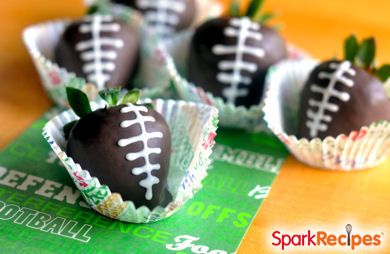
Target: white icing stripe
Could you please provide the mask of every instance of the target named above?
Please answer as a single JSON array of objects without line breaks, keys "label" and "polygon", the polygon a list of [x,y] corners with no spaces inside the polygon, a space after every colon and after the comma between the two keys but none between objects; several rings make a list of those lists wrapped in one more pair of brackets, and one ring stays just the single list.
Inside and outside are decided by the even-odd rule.
[{"label": "white icing stripe", "polygon": [[[213,48],[213,53],[217,55],[223,55],[238,54],[238,48],[240,51],[239,53],[242,55],[246,54],[254,56],[259,58],[264,57],[265,53],[263,49],[247,46],[243,46],[239,48],[236,46],[231,46],[215,45]],[[242,60],[238,62],[238,64],[242,64],[243,63]],[[231,61],[234,63],[236,62]]]},{"label": "white icing stripe", "polygon": [[[349,94],[345,92],[341,92],[334,89],[323,88],[315,84],[313,84],[310,88],[311,91],[317,93],[325,94],[326,93],[330,93],[330,95],[339,99],[343,101],[347,101],[350,99],[350,95]],[[353,82],[352,83],[353,85]]]},{"label": "white icing stripe", "polygon": [[[240,69],[246,71],[250,72],[254,72],[257,71],[258,68],[256,64],[252,63],[247,63],[243,62],[238,64]],[[236,64],[230,61],[221,61],[218,65],[219,69],[222,70],[230,70],[234,68]]]},{"label": "white icing stripe", "polygon": [[[143,152],[140,152],[136,153],[131,153],[130,155],[130,153],[126,155],[126,159],[130,161],[133,161],[140,158],[143,158],[144,153]],[[150,152],[154,154],[159,154],[161,153],[161,149],[159,148],[150,148]],[[153,138],[160,138],[163,136],[159,135],[161,136],[156,136]]]},{"label": "white icing stripe", "polygon": [[243,88],[236,89],[226,88],[224,91],[225,96],[229,98],[232,97],[240,97],[247,96],[249,92],[247,89],[243,89]]},{"label": "white icing stripe", "polygon": [[[114,20],[113,16],[107,15],[100,15],[100,18],[102,22],[112,22]],[[83,19],[86,21],[91,22],[94,20],[94,15],[89,15],[91,16],[87,16]]]},{"label": "white icing stripe", "polygon": [[[238,37],[240,35],[238,30],[230,27],[229,27],[224,30],[224,34],[228,37]],[[247,38],[250,39],[261,40],[263,38],[261,33],[251,33],[247,35]]]},{"label": "white icing stripe", "polygon": [[153,154],[161,154],[161,148],[153,148],[149,147],[148,142],[150,139],[159,138],[163,138],[163,133],[159,132],[147,132],[145,122],[156,122],[155,118],[151,116],[143,116],[140,112],[148,112],[148,109],[144,106],[138,106],[129,104],[121,109],[121,113],[135,112],[136,118],[132,120],[125,120],[120,123],[121,128],[128,128],[136,124],[139,124],[141,129],[141,134],[138,136],[131,137],[124,139],[120,139],[118,142],[118,146],[123,147],[139,142],[142,142],[144,148],[140,151],[126,154],[126,159],[129,161],[133,161],[143,157],[144,161],[144,165],[140,167],[136,167],[131,170],[134,175],[140,175],[146,173],[146,177],[138,183],[140,186],[146,189],[145,198],[147,200],[151,200],[153,197],[153,185],[157,184],[161,181],[157,177],[152,175],[152,171],[157,170],[161,168],[160,164],[151,163],[149,156]]},{"label": "white icing stripe", "polygon": [[[99,76],[95,75],[96,74],[91,74],[87,75],[87,79],[92,83],[97,84],[99,82],[104,82],[104,83],[108,82],[111,78],[111,76],[107,74],[104,74],[104,73]],[[99,78],[99,80],[96,79]]]},{"label": "white icing stripe", "polygon": [[[101,70],[104,71],[110,72],[114,71],[115,67],[116,66],[112,63],[108,62],[109,63],[102,63],[101,66]],[[94,71],[95,69],[95,65],[91,63],[87,64],[86,63],[83,67],[83,71],[86,73],[89,73]]]},{"label": "white icing stripe", "polygon": [[[330,122],[332,121],[332,117],[329,115],[323,115],[322,120],[326,122]],[[314,111],[310,110],[308,110],[307,113],[307,117],[310,118],[314,118],[316,113]]]},{"label": "white icing stripe", "polygon": [[[115,60],[117,57],[117,53],[114,51],[108,51],[110,50],[101,53],[101,57],[110,60]],[[89,51],[90,52],[85,52],[81,54],[81,59],[86,62],[91,61],[94,59],[94,53]]]},{"label": "white icing stripe", "polygon": [[316,101],[312,99],[310,99],[309,102],[309,106],[315,107],[319,107],[321,106],[325,108],[323,109],[333,112],[337,112],[339,110],[339,106],[335,104],[329,102],[327,105],[322,105],[320,101]]},{"label": "white icing stripe", "polygon": [[[230,23],[231,25],[239,28],[242,27],[243,23],[244,22],[248,23],[246,24],[247,28],[250,29],[259,30],[260,28],[260,27],[259,23],[254,22],[250,22],[250,19],[246,17],[242,18],[232,18],[230,21]],[[246,21],[243,21],[244,18]]]},{"label": "white icing stripe", "polygon": [[313,99],[309,99],[309,106],[315,108],[309,108],[306,113],[308,119],[306,125],[309,129],[310,133],[309,133],[312,138],[316,137],[320,131],[326,131],[328,127],[327,123],[331,122],[333,118],[329,115],[325,115],[325,111],[335,112],[339,111],[339,106],[335,104],[330,102],[330,98],[336,98],[344,102],[350,101],[350,94],[346,92],[338,91],[335,84],[340,83],[348,87],[353,87],[355,82],[351,79],[344,76],[346,73],[353,76],[357,74],[356,73],[349,61],[345,61],[339,64],[335,63],[330,63],[329,68],[335,71],[331,73],[321,72],[318,74],[318,78],[323,79],[328,79],[329,81],[328,85],[324,88],[316,84],[311,84],[310,89],[313,93],[318,93],[322,95],[322,101],[317,101]]},{"label": "white icing stripe", "polygon": [[[140,141],[139,138],[140,137],[130,137],[132,138],[122,139],[118,142],[118,145],[122,147],[123,147],[136,142]],[[162,138],[162,133],[158,132],[154,133],[150,133],[149,138]],[[152,122],[154,121],[154,117],[153,119],[152,117],[153,121],[146,119],[143,120],[146,122]]]},{"label": "white icing stripe", "polygon": [[321,123],[317,125],[313,124],[315,123],[313,122],[308,121],[306,124],[306,125],[309,129],[316,128],[318,132],[319,131],[327,131],[328,127],[328,125]]},{"label": "white icing stripe", "polygon": [[[257,48],[245,45],[248,38],[259,41],[262,40],[262,35],[259,31],[260,27],[257,23],[253,22],[247,17],[242,18],[232,18],[230,21],[230,26],[225,29],[224,32],[225,36],[230,37],[237,38],[237,45],[233,46],[221,45],[217,44],[212,48],[212,52],[216,55],[235,55],[235,61],[222,60],[218,65],[220,71],[216,77],[218,81],[229,86],[223,89],[222,94],[228,102],[234,104],[237,98],[248,95],[249,91],[247,88],[239,88],[239,84],[250,85],[252,81],[252,77],[244,77],[241,72],[246,71],[253,73],[259,69],[255,63],[247,62],[243,61],[244,55],[250,55],[259,58],[265,57],[265,51],[261,48]],[[225,72],[230,70],[232,72]]]},{"label": "white icing stripe", "polygon": [[124,44],[123,40],[115,38],[101,36],[101,32],[110,32],[115,33],[120,31],[120,25],[116,23],[102,23],[105,22],[112,22],[114,18],[110,16],[94,15],[92,16],[86,16],[85,21],[89,23],[80,26],[79,31],[80,33],[91,34],[91,39],[89,40],[82,41],[76,44],[75,49],[81,52],[80,58],[86,63],[83,66],[83,71],[87,76],[88,81],[95,83],[98,89],[103,89],[105,84],[111,79],[110,73],[115,70],[115,66],[114,62],[118,55],[116,52],[111,49],[102,49],[102,47],[107,47],[122,48]]},{"label": "white icing stripe", "polygon": [[186,6],[183,0],[167,0],[163,1],[149,0],[138,0],[137,3],[138,8],[145,10],[145,18],[148,23],[155,33],[161,37],[165,37],[171,35],[175,31],[174,27],[178,25],[180,22],[179,14],[180,15],[186,10]]},{"label": "white icing stripe", "polygon": [[[124,42],[120,39],[108,38],[100,38],[99,40],[99,44],[101,47],[104,46],[112,46],[117,48],[121,48],[124,46]],[[83,51],[88,49],[94,46],[95,42],[91,39],[91,40],[84,41],[79,43],[76,45],[76,49],[79,51]]]},{"label": "white icing stripe", "polygon": [[[227,83],[231,82],[240,83],[247,85],[248,85],[251,83],[251,79],[250,78],[241,76],[242,75],[224,73],[219,73],[217,76],[217,80],[222,83]],[[229,88],[224,88],[227,89]]]},{"label": "white icing stripe", "polygon": [[[119,32],[120,30],[120,25],[118,24],[109,24],[103,25],[103,23],[100,27],[100,32]],[[81,25],[80,28],[80,32],[84,33],[88,33],[93,32],[93,27],[92,27],[89,25]]]},{"label": "white icing stripe", "polygon": [[[347,78],[343,77],[339,77],[338,81],[341,82],[345,85],[349,87],[352,87],[354,83],[353,82],[353,81]],[[331,80],[333,77],[334,79],[333,74],[322,72],[319,73],[319,78],[322,79],[327,79]]]}]

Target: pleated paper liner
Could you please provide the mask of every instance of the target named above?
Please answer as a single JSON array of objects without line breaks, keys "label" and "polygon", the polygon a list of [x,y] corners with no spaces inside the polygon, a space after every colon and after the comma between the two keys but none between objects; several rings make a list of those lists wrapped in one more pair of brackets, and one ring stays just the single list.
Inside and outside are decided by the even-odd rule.
[{"label": "pleated paper liner", "polygon": [[304,163],[314,167],[333,170],[344,170],[349,171],[373,167],[379,164],[390,155],[390,122],[384,121],[373,123],[358,130],[349,133],[323,139],[316,138],[310,140],[303,138],[299,139],[293,134],[297,131],[300,93],[310,73],[319,62],[309,59],[302,59],[304,60],[286,61],[282,62],[271,69],[267,78],[267,88],[264,110],[264,118],[270,128],[287,147],[294,157]]},{"label": "pleated paper liner", "polygon": [[[61,161],[88,204],[94,209],[105,216],[127,222],[138,223],[149,223],[163,219],[171,215],[186,203],[202,186],[201,182],[207,175],[207,170],[211,162],[210,157],[214,143],[218,121],[217,117],[218,113],[217,109],[206,105],[178,101],[157,99],[152,102],[156,110],[164,116],[170,128],[173,148],[170,160],[170,167],[167,182],[168,189],[174,200],[165,207],[159,206],[152,210],[144,206],[136,208],[132,201],[122,200],[120,194],[111,192],[108,186],[100,184],[99,179],[91,176],[87,170],[83,169],[66,154],[66,142],[62,129],[65,124],[78,118],[71,109],[61,113],[46,124],[43,130],[43,135]],[[105,106],[102,103],[99,107]]]},{"label": "pleated paper liner", "polygon": [[[230,103],[224,102],[222,98],[214,96],[210,93],[190,82],[185,78],[187,71],[187,63],[189,51],[189,46],[194,32],[188,31],[187,33],[183,34],[174,41],[166,45],[168,51],[175,63],[176,68],[169,69],[172,71],[171,75],[173,78],[176,92],[178,97],[183,100],[196,102],[214,106],[219,110],[220,126],[242,129],[252,132],[269,132],[269,131],[263,117],[263,99],[258,105],[254,105],[248,108],[243,106],[236,106]],[[292,45],[288,46],[290,60],[291,59],[298,59],[307,58],[308,54]]]},{"label": "pleated paper liner", "polygon": [[[51,21],[31,26],[25,29],[23,33],[23,39],[30,55],[39,74],[43,86],[50,98],[58,105],[67,107],[67,100],[65,90],[65,86],[71,84],[75,87],[82,88],[87,82],[81,78],[61,67],[55,62],[54,57],[55,49],[63,32],[71,20],[58,20],[56,21]],[[134,81],[135,88],[161,88],[156,91],[172,93],[170,83],[170,73],[169,68],[174,68],[166,51],[159,41],[147,28],[141,16],[137,12],[131,11],[129,8],[124,15],[127,21],[135,28],[139,35],[140,41],[140,61],[139,68]],[[167,97],[162,94],[161,97]]]}]

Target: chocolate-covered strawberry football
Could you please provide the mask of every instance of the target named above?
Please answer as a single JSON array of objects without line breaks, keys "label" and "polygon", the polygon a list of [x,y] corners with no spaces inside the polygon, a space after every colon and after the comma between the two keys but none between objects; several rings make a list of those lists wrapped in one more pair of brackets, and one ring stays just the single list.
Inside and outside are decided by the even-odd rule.
[{"label": "chocolate-covered strawberry football", "polygon": [[137,32],[132,26],[109,15],[94,14],[84,17],[83,19],[71,22],[64,31],[55,50],[55,60],[60,66],[66,68],[69,72],[74,72],[77,76],[85,78],[88,82],[96,85],[99,90],[108,87],[124,87],[131,79],[137,66],[139,47],[139,37]]},{"label": "chocolate-covered strawberry football", "polygon": [[113,2],[126,5],[136,9],[140,11],[144,14],[146,20],[149,25],[159,37],[166,38],[170,36],[176,32],[183,30],[189,27],[193,22],[195,18],[196,12],[196,0],[113,0]]},{"label": "chocolate-covered strawberry football", "polygon": [[390,76],[390,65],[385,65],[377,70],[374,65],[375,49],[375,42],[373,38],[366,39],[359,45],[355,37],[351,36],[346,40],[345,49],[345,60],[331,60],[323,62],[316,66],[309,76],[302,91],[301,95],[299,131],[298,135],[307,139],[318,138],[335,137],[341,134],[346,134],[377,121],[386,120],[390,121],[390,101],[380,80],[384,81]]},{"label": "chocolate-covered strawberry football", "polygon": [[101,96],[108,101],[109,106],[95,111],[90,110],[88,99],[81,91],[71,88],[66,88],[70,104],[74,110],[81,118],[77,122],[73,122],[64,127],[64,133],[68,136],[67,153],[76,163],[80,164],[83,169],[88,170],[92,177],[97,177],[101,184],[107,185],[111,191],[121,194],[123,199],[134,203],[136,207],[146,206],[151,209],[157,206],[165,206],[173,199],[167,190],[167,181],[171,148],[171,139],[169,127],[163,117],[149,105],[136,104],[139,94],[135,92],[130,92],[120,99],[117,90],[100,92]]},{"label": "chocolate-covered strawberry football", "polygon": [[229,17],[224,17],[212,19],[197,28],[191,42],[188,63],[188,77],[190,81],[210,92],[215,96],[221,97],[227,102],[238,106],[243,105],[247,107],[258,104],[262,98],[265,76],[269,67],[287,57],[287,50],[285,42],[275,29],[265,24],[272,15],[268,14],[261,15],[260,11],[263,0],[252,0],[244,17],[239,14],[238,7],[233,4],[232,12]]}]

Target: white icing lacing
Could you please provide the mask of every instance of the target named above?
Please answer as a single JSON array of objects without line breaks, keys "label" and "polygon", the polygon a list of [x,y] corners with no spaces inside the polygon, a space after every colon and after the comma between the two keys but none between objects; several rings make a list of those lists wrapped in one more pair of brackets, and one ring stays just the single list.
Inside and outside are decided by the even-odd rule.
[{"label": "white icing lacing", "polygon": [[140,151],[126,154],[126,159],[129,161],[133,161],[143,157],[144,161],[144,165],[141,167],[136,167],[132,169],[132,173],[135,175],[146,173],[147,177],[140,181],[139,185],[146,189],[145,198],[146,200],[150,200],[153,198],[153,194],[152,187],[160,182],[158,178],[152,175],[152,171],[161,169],[161,165],[157,163],[151,163],[149,157],[153,154],[161,154],[161,148],[149,148],[148,141],[155,138],[163,138],[163,133],[159,132],[147,132],[145,124],[147,122],[156,122],[155,118],[151,116],[143,116],[140,112],[148,112],[148,109],[144,106],[137,106],[129,104],[121,109],[121,113],[135,112],[136,118],[132,120],[126,120],[121,122],[120,126],[123,128],[128,128],[134,125],[138,124],[141,128],[141,132],[139,136],[136,136],[125,139],[121,139],[117,142],[120,147],[124,147],[138,142],[142,142],[144,148]]},{"label": "white icing lacing", "polygon": [[180,21],[179,15],[185,11],[186,7],[185,3],[181,0],[167,0],[163,1],[149,0],[138,0],[137,3],[138,8],[142,9],[147,10],[144,15],[146,20],[150,25],[156,34],[161,37],[165,37],[170,35],[176,31],[174,27],[178,25]]},{"label": "white icing lacing", "polygon": [[248,88],[239,88],[239,84],[250,85],[252,81],[252,77],[244,77],[241,72],[246,71],[252,73],[256,72],[258,68],[257,64],[252,62],[247,62],[243,60],[245,54],[260,58],[265,57],[265,51],[261,48],[246,45],[246,40],[249,39],[260,41],[263,37],[259,30],[260,30],[260,24],[253,22],[247,17],[241,18],[232,18],[230,21],[230,26],[224,30],[224,36],[237,38],[237,45],[232,46],[220,45],[216,45],[211,49],[215,55],[235,55],[235,61],[225,60],[219,62],[218,67],[220,71],[217,75],[217,80],[222,83],[229,85],[229,87],[223,89],[222,93],[228,102],[234,104],[237,98],[248,95]]},{"label": "white icing lacing", "polygon": [[[321,79],[328,79],[329,82],[326,88],[324,88],[316,84],[312,84],[309,89],[314,93],[318,93],[322,94],[322,99],[323,100],[319,101],[312,99],[309,100],[309,107],[307,111],[307,119],[306,125],[310,131],[310,137],[315,138],[318,134],[318,132],[322,132],[328,129],[328,123],[332,121],[332,116],[325,114],[325,111],[335,112],[339,111],[339,107],[337,104],[329,102],[331,98],[336,98],[344,102],[350,101],[350,94],[346,92],[337,91],[335,87],[337,83],[343,84],[348,87],[353,87],[354,81],[344,76],[346,73],[352,76],[356,75],[356,73],[349,61],[345,61],[339,64],[337,63],[331,63],[329,68],[336,71],[330,73],[321,71],[318,76]],[[317,110],[313,109],[316,108]]]},{"label": "white icing lacing", "polygon": [[121,28],[119,24],[112,22],[114,18],[110,16],[92,15],[94,16],[89,16],[84,20],[88,23],[80,25],[79,32],[85,34],[91,34],[91,39],[89,40],[82,41],[76,44],[76,50],[81,52],[80,58],[86,63],[83,66],[83,71],[87,76],[88,81],[95,84],[99,89],[103,89],[105,84],[112,78],[109,73],[115,70],[115,66],[114,62],[118,55],[115,50],[103,49],[103,47],[123,48],[124,44],[123,40],[117,38],[113,38],[105,36],[101,36],[101,32],[119,32]]}]

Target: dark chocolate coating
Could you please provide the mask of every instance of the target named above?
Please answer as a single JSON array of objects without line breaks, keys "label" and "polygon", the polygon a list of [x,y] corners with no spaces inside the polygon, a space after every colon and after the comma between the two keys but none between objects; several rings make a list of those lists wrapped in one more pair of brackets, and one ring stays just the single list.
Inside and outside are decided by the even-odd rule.
[{"label": "dark chocolate coating", "polygon": [[166,189],[171,149],[171,138],[169,128],[165,120],[157,111],[149,109],[147,113],[141,111],[141,115],[154,117],[155,122],[146,122],[145,126],[147,133],[156,132],[161,132],[164,138],[152,138],[148,140],[148,148],[161,148],[161,153],[148,155],[151,164],[157,163],[161,165],[161,169],[152,171],[152,175],[157,176],[160,182],[152,186],[153,199],[149,200],[145,199],[146,189],[140,185],[140,181],[146,178],[146,172],[136,176],[132,172],[133,168],[142,166],[146,163],[144,158],[139,158],[133,161],[129,161],[125,157],[127,153],[135,153],[141,151],[144,147],[141,141],[121,147],[117,144],[119,140],[141,135],[141,124],[136,124],[123,129],[120,125],[122,121],[136,119],[135,112],[123,113],[119,112],[126,105],[122,105],[106,109],[100,109],[81,118],[74,128],[71,131],[67,146],[67,153],[75,162],[80,164],[82,168],[88,170],[92,177],[97,177],[102,185],[107,185],[112,192],[120,193],[124,200],[133,201],[137,207],[146,206],[152,209],[159,205],[164,206],[173,199]]},{"label": "dark chocolate coating", "polygon": [[[229,37],[225,35],[225,30],[229,25],[231,18],[216,18],[206,22],[197,29],[193,37],[190,47],[188,66],[188,77],[190,81],[216,96],[221,97],[226,101],[222,93],[223,89],[230,86],[217,80],[217,75],[220,71],[218,66],[221,61],[226,60],[230,60],[234,61],[236,58],[236,54],[224,55],[218,55],[214,54],[212,49],[216,45],[237,46],[239,40],[235,37]],[[259,103],[263,94],[263,90],[265,77],[269,67],[287,57],[287,49],[283,39],[274,29],[260,24],[260,29],[251,29],[251,31],[259,32],[263,35],[261,40],[257,40],[250,38],[246,38],[245,45],[247,46],[264,49],[265,56],[260,58],[249,54],[244,54],[242,59],[246,62],[253,63],[258,66],[257,72],[252,73],[242,69],[240,72],[244,77],[251,77],[252,81],[248,86],[240,83],[239,88],[248,88],[249,92],[246,96],[236,98],[235,105],[243,105],[248,107]],[[223,72],[232,73],[232,69]]]},{"label": "dark chocolate coating", "polygon": [[[181,2],[185,4],[185,10],[182,12],[176,12],[170,9],[166,10],[162,9],[158,10],[161,12],[164,12],[169,15],[176,15],[179,21],[177,24],[170,26],[177,32],[185,29],[191,26],[191,25],[195,19],[196,13],[197,12],[196,7],[196,0],[174,0],[177,2]],[[146,8],[141,5],[140,2],[145,0],[113,0],[114,4],[115,3],[123,4],[138,10],[145,15],[152,15],[158,9],[149,7]],[[161,24],[161,22],[148,20],[149,19],[145,18],[152,27],[157,24]],[[166,2],[166,0],[147,0],[153,2]]]},{"label": "dark chocolate coating", "polygon": [[[335,89],[340,92],[348,93],[350,98],[347,102],[335,97],[330,97],[329,102],[338,106],[340,110],[333,112],[326,110],[325,114],[331,116],[331,121],[327,122],[321,121],[328,126],[326,131],[319,131],[317,137],[323,139],[328,136],[335,137],[341,134],[348,135],[351,131],[358,130],[362,127],[381,120],[390,120],[390,101],[386,94],[383,84],[375,77],[359,67],[352,65],[352,69],[357,73],[353,76],[348,73],[343,74],[343,77],[353,80],[354,84],[351,88],[336,81]],[[315,83],[322,88],[327,88],[330,83],[329,79],[319,78],[319,73],[324,72],[331,73],[336,70],[330,68],[330,64],[335,63],[340,65],[341,61],[330,60],[322,63],[315,68],[311,73],[301,93],[301,99],[299,116],[300,118],[298,132],[298,137],[311,139],[310,130],[307,125],[308,118],[307,115],[308,108],[318,113],[319,107],[313,106],[309,106],[309,100],[313,99],[317,101],[322,101],[324,95],[312,91],[311,88]]]},{"label": "dark chocolate coating", "polygon": [[[104,83],[104,87],[124,87],[129,84],[134,75],[138,65],[139,51],[139,37],[137,31],[128,24],[127,24],[114,18],[112,21],[103,21],[100,25],[106,25],[119,24],[121,30],[117,31],[100,31],[98,35],[100,39],[106,38],[123,40],[123,47],[116,47],[112,45],[103,44],[100,48],[103,52],[113,51],[115,55],[115,59],[109,59],[104,56],[100,57],[102,61],[114,64],[114,70],[104,70],[103,73],[110,75],[110,79]],[[81,33],[80,30],[83,25],[88,25],[91,23],[84,20],[73,21],[64,31],[55,50],[55,61],[62,67],[66,68],[68,71],[73,72],[78,76],[86,79],[90,83],[96,84],[96,82],[87,77],[91,72],[83,71],[85,64],[92,62],[94,60],[88,61],[82,59],[82,54],[88,51],[92,50],[92,48],[86,49],[82,51],[76,50],[76,46],[81,42],[90,40],[94,37],[92,32]]]}]

